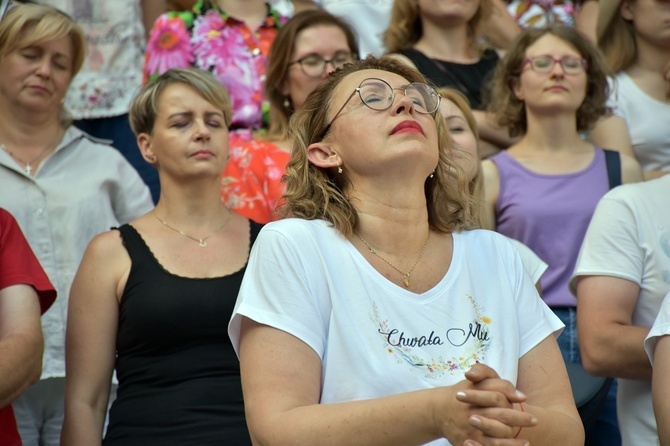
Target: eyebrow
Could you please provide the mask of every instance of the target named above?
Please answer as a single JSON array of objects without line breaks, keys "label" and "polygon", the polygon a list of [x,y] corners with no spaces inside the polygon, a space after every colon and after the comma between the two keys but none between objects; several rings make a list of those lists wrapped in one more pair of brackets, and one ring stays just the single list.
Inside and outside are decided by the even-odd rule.
[{"label": "eyebrow", "polygon": [[[195,113],[191,111],[182,111],[184,112],[179,112],[173,113],[167,116],[168,119],[171,119],[185,116],[187,117],[191,117],[195,115]],[[214,116],[223,118],[224,116],[225,115],[221,112],[217,112],[212,111],[208,112],[205,112],[205,116],[210,117]]]}]

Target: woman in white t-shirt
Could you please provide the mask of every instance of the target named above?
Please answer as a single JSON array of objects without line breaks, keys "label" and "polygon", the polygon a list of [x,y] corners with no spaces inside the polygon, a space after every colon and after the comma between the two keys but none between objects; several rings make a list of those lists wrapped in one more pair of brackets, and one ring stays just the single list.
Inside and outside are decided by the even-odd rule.
[{"label": "woman in white t-shirt", "polygon": [[670,3],[653,0],[601,0],[598,21],[598,44],[611,71],[615,74],[610,102],[615,115],[601,120],[589,134],[593,142],[601,147],[616,149],[628,154],[634,154],[641,166],[647,179],[658,177],[670,172],[670,134],[667,130],[670,125],[670,35],[667,31],[667,21],[670,14]]},{"label": "woman in white t-shirt", "polygon": [[293,217],[266,224],[254,245],[228,332],[239,356],[248,425],[252,439],[259,444],[340,444],[523,445],[583,444],[584,435],[555,337],[562,325],[537,294],[516,250],[501,235],[485,230],[466,230],[477,226],[464,172],[452,160],[444,120],[438,115],[439,95],[416,70],[392,59],[370,57],[337,70],[309,96],[302,109],[293,116],[289,129],[295,141],[287,172],[286,212]]}]

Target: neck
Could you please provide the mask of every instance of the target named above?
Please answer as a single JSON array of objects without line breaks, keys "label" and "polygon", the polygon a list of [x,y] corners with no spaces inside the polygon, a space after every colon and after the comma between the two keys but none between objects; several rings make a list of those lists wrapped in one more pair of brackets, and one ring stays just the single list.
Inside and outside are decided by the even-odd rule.
[{"label": "neck", "polygon": [[633,67],[642,70],[664,74],[665,67],[670,59],[670,48],[665,47],[661,47],[650,42],[636,37],[636,42],[637,52],[635,61]]},{"label": "neck", "polygon": [[423,33],[421,37],[414,46],[429,57],[454,62],[470,63],[479,58],[471,44],[468,38],[467,24],[462,24],[449,27],[432,22],[424,19],[422,22],[423,26]]},{"label": "neck", "polygon": [[29,151],[34,150],[41,150],[48,144],[52,144],[54,140],[63,130],[57,116],[52,113],[35,113],[32,111],[26,111],[18,107],[12,108],[7,104],[0,102],[0,114],[3,118],[0,121],[0,143],[12,148],[18,148]]},{"label": "neck", "polygon": [[248,27],[253,30],[257,29],[264,21],[267,13],[267,6],[264,0],[217,0],[216,2],[220,9],[230,15],[230,16],[247,24]]},{"label": "neck", "polygon": [[401,194],[389,194],[385,196],[378,194],[373,195],[360,191],[348,195],[356,207],[359,219],[357,232],[363,238],[374,248],[393,254],[406,254],[416,252],[424,245],[429,228],[425,196],[417,197],[401,196]]},{"label": "neck", "polygon": [[582,140],[577,132],[576,119],[573,113],[564,115],[548,113],[544,115],[527,114],[527,130],[525,134],[516,146],[537,150],[550,151],[554,152],[568,150],[573,150],[581,146]]},{"label": "neck", "polygon": [[203,178],[171,179],[159,171],[161,190],[160,198],[155,208],[156,214],[161,218],[176,226],[191,227],[195,228],[208,225],[212,221],[216,221],[217,217],[230,212],[221,202],[220,189],[220,181],[218,175],[214,178]]}]

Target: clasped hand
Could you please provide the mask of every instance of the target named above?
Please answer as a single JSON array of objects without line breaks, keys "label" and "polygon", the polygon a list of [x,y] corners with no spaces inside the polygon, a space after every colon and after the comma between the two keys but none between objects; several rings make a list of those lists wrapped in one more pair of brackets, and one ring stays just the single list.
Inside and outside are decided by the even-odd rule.
[{"label": "clasped hand", "polygon": [[442,433],[453,445],[474,446],[519,446],[527,444],[526,440],[515,438],[521,429],[534,426],[538,420],[531,414],[521,410],[520,404],[526,400],[526,396],[515,388],[514,384],[500,378],[495,370],[483,364],[476,364],[465,375],[466,379],[449,388],[450,401],[436,407],[442,412],[436,414]]}]

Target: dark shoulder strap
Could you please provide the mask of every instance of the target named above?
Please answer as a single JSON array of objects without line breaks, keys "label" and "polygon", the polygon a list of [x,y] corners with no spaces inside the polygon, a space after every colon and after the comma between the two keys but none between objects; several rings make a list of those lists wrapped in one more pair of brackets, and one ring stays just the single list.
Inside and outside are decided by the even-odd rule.
[{"label": "dark shoulder strap", "polygon": [[622,184],[621,162],[620,153],[616,151],[605,149],[603,149],[605,156],[606,165],[608,177],[609,186],[610,190]]},{"label": "dark shoulder strap", "polygon": [[251,220],[249,220],[250,226],[250,245],[251,247],[254,243],[260,231],[264,225],[262,224],[257,223]]}]

